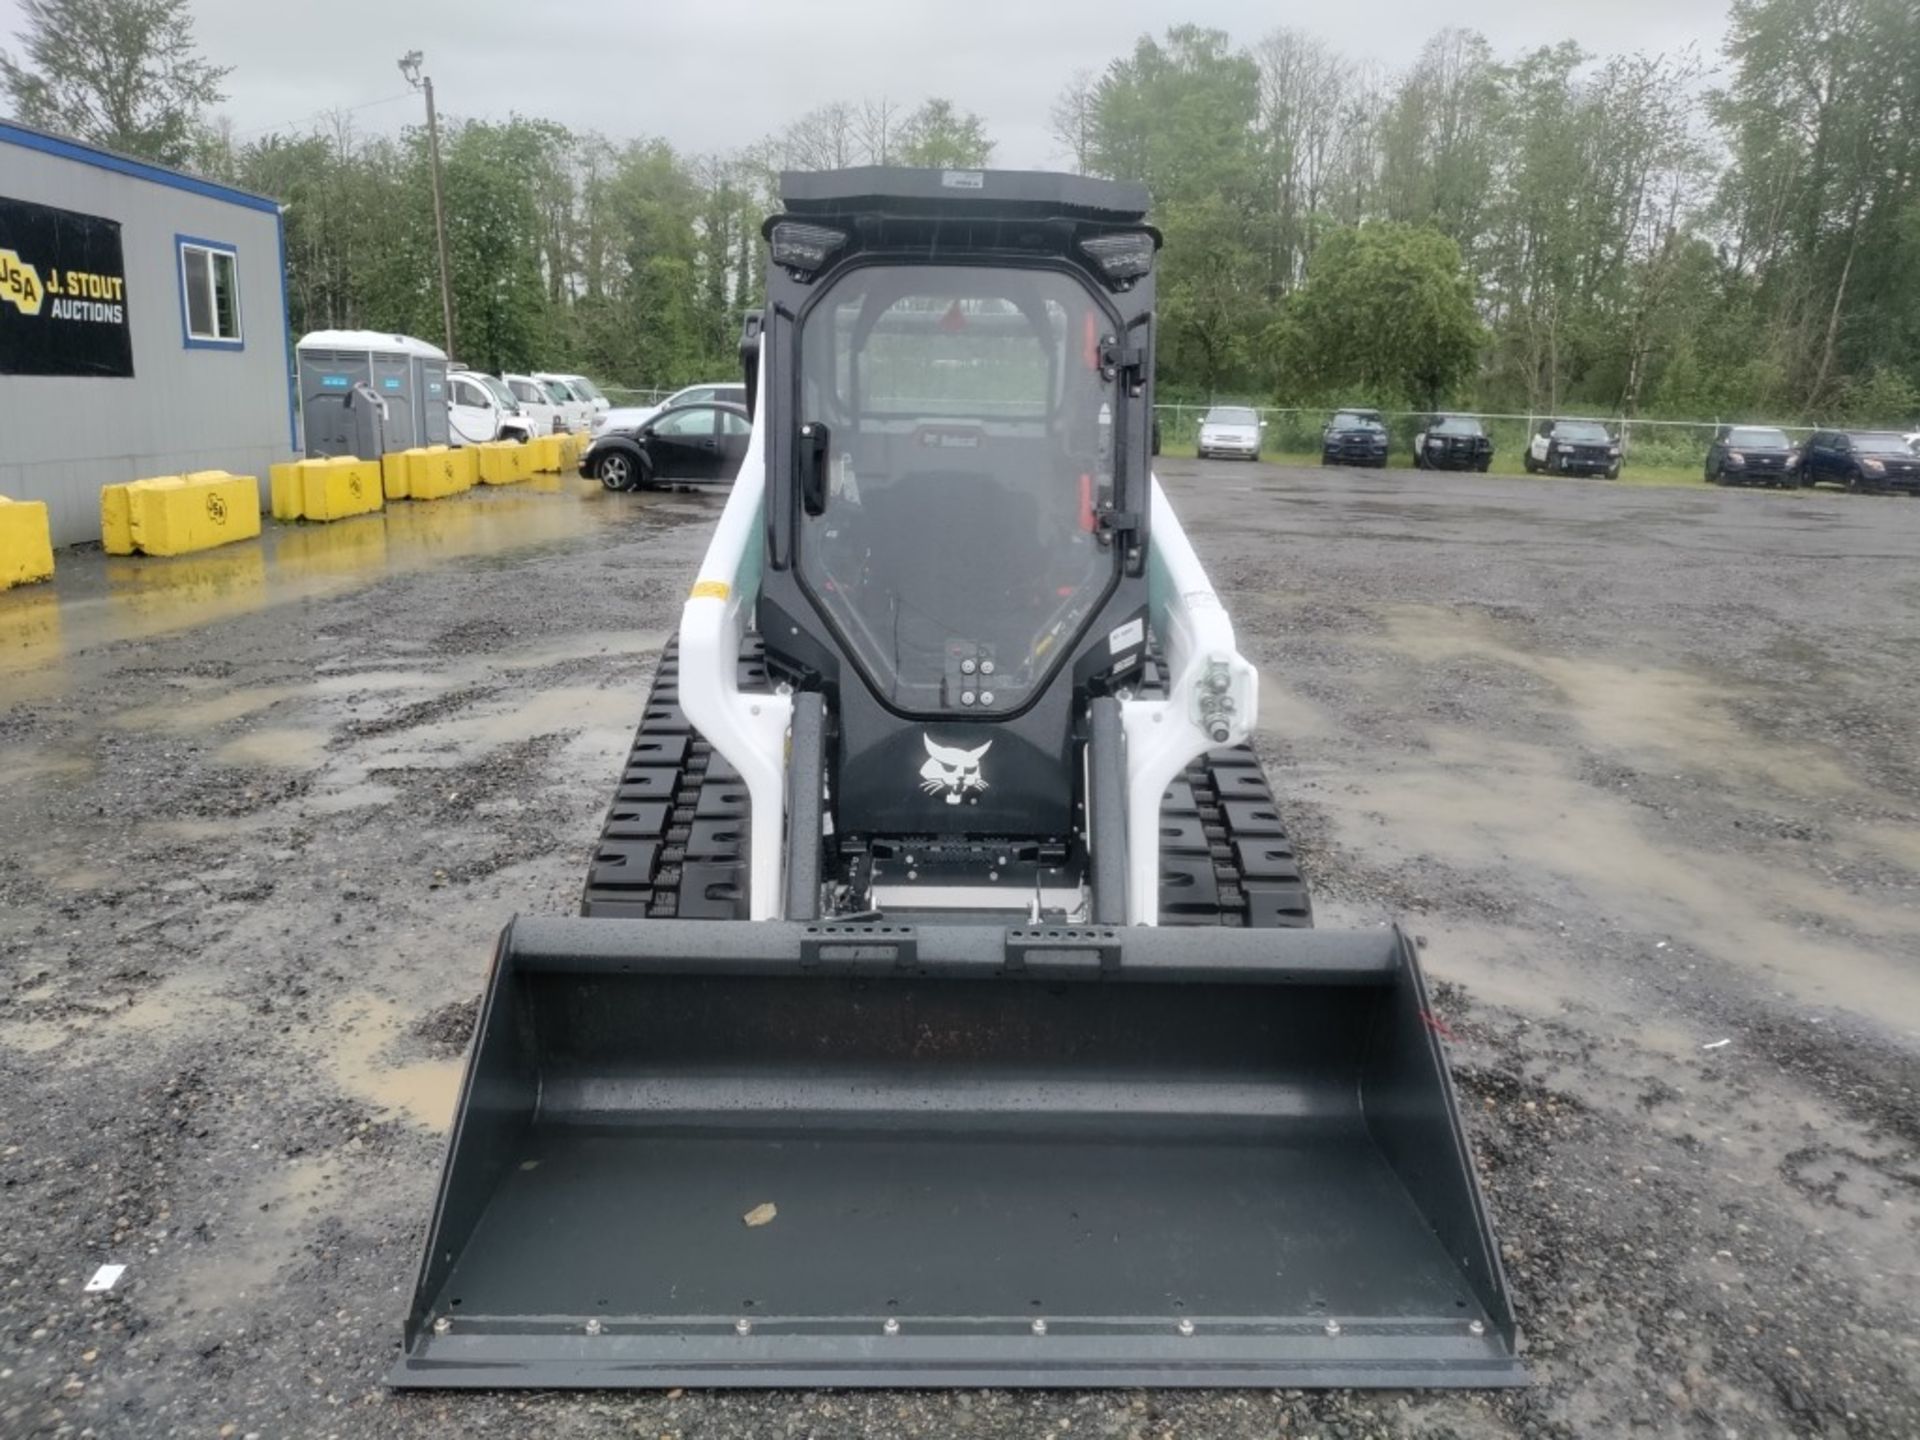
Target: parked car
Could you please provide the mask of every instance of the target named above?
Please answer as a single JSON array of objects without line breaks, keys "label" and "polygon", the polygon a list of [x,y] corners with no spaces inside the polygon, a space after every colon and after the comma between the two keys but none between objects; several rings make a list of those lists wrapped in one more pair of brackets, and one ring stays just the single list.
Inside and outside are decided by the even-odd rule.
[{"label": "parked car", "polygon": [[1323,430],[1322,465],[1355,465],[1384,468],[1388,462],[1389,442],[1388,432],[1379,411],[1371,409],[1349,409],[1336,412]]},{"label": "parked car", "polygon": [[1547,473],[1574,475],[1601,475],[1609,479],[1618,479],[1622,461],[1622,445],[1602,423],[1590,420],[1557,419],[1540,422],[1523,458],[1523,468],[1529,473]]},{"label": "parked car", "polygon": [[753,427],[744,404],[704,401],[670,407],[633,430],[608,431],[593,442],[582,464],[583,473],[600,480],[606,489],[617,491],[643,489],[660,482],[731,483],[744,459]]},{"label": "parked car", "polygon": [[547,389],[530,375],[503,372],[498,378],[506,385],[520,405],[535,435],[542,436],[564,432],[566,427],[563,409]]},{"label": "parked car", "polygon": [[587,415],[589,420],[596,415],[603,414],[612,408],[610,399],[585,376],[561,372],[534,372],[534,378],[541,381],[559,383],[571,393],[574,399],[587,407]]},{"label": "parked car", "polygon": [[667,409],[678,405],[719,401],[744,407],[746,403],[745,385],[738,382],[708,382],[683,388],[657,404],[648,406],[611,408],[593,421],[595,435],[623,429],[633,431]]},{"label": "parked car", "polygon": [[448,374],[448,411],[450,442],[456,447],[506,439],[524,442],[533,437],[533,427],[510,389],[495,377],[464,369],[453,369]]},{"label": "parked car", "polygon": [[1413,457],[1415,468],[1488,471],[1494,454],[1494,443],[1478,417],[1440,414],[1430,417],[1414,437]]},{"label": "parked car", "polygon": [[1197,444],[1197,456],[1203,459],[1215,456],[1239,456],[1258,461],[1261,445],[1261,432],[1265,424],[1252,408],[1215,405],[1202,417]]},{"label": "parked car", "polygon": [[1920,492],[1920,460],[1904,435],[1892,432],[1820,430],[1810,436],[1802,455],[1801,483],[1810,487],[1826,481],[1857,491],[1886,492],[1901,490],[1910,493]]},{"label": "parked car", "polygon": [[1800,484],[1801,450],[1780,428],[1758,426],[1720,426],[1716,433],[1705,458],[1704,473],[1707,482],[1723,484],[1766,484],[1786,488]]},{"label": "parked car", "polygon": [[582,435],[590,434],[590,420],[594,412],[592,404],[560,379],[536,374],[530,378],[546,392],[552,403],[559,407],[561,424],[567,432]]}]

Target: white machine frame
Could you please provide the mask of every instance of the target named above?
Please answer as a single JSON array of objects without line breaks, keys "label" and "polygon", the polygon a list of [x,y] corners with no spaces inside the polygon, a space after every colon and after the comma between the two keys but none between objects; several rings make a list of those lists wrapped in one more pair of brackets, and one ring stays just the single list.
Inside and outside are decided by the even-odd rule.
[{"label": "white machine frame", "polygon": [[[1150,563],[1152,628],[1161,645],[1169,679],[1166,699],[1125,699],[1121,715],[1126,746],[1128,922],[1137,925],[1158,924],[1160,804],[1165,791],[1191,762],[1211,749],[1242,743],[1257,725],[1258,674],[1237,650],[1232,624],[1156,478],[1151,487]],[[750,794],[749,919],[782,919],[786,754],[793,707],[788,695],[739,690],[737,657],[755,611],[764,554],[764,484],[746,478],[765,474],[764,431],[756,424],[741,468],[681,616],[679,702],[690,723],[739,772]],[[764,370],[754,411],[764,415]]]}]

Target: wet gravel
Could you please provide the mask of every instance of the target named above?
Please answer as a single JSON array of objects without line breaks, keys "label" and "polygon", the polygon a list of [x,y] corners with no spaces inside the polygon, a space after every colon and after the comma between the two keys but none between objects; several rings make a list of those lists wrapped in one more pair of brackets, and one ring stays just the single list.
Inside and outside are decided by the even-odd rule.
[{"label": "wet gravel", "polygon": [[[0,595],[0,1295],[0,1435],[841,1437],[1910,1436],[1920,1431],[1920,681],[1920,506],[1899,501],[1170,461],[1162,472],[1264,678],[1262,747],[1329,925],[1405,920],[1420,935],[1537,1383],[1500,1395],[1284,1392],[393,1394],[383,1390],[439,1165],[440,1139],[493,936],[510,913],[568,911],[646,684],[718,505],[715,496],[604,497],[584,486],[443,502],[172,563],[64,556],[57,591]],[[130,1267],[109,1294],[81,1290],[104,1262]]]}]

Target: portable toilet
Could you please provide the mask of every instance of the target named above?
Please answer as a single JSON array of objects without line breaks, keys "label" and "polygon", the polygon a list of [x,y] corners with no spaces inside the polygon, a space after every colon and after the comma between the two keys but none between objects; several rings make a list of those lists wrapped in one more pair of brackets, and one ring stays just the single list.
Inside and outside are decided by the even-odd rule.
[{"label": "portable toilet", "polygon": [[[306,453],[313,458],[350,454],[377,461],[381,454],[367,452],[370,445],[383,444],[388,451],[448,443],[447,356],[437,347],[410,336],[363,330],[327,330],[308,333],[297,344],[301,408]],[[366,423],[364,395],[358,405],[349,403],[358,387],[365,387],[383,402],[382,425],[376,430]],[[371,438],[383,432],[383,441]]]}]

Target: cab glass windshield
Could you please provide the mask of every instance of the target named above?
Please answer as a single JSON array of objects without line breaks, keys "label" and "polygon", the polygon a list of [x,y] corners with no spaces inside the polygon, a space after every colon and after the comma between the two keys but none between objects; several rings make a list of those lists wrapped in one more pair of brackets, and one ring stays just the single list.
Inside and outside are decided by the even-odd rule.
[{"label": "cab glass windshield", "polygon": [[1440,435],[1475,437],[1482,435],[1484,431],[1481,423],[1478,419],[1467,417],[1441,417],[1433,426],[1432,433]]},{"label": "cab glass windshield", "polygon": [[1913,452],[1903,435],[1889,433],[1858,433],[1851,436],[1855,451],[1866,453],[1908,455]]},{"label": "cab glass windshield", "polygon": [[1760,427],[1740,427],[1730,431],[1726,443],[1732,446],[1759,449],[1790,449],[1790,443],[1784,432],[1777,429]]},{"label": "cab glass windshield", "polygon": [[1333,417],[1331,424],[1333,429],[1385,429],[1380,420],[1374,415],[1351,412],[1337,412]]},{"label": "cab glass windshield", "polygon": [[804,312],[799,337],[800,423],[825,428],[822,514],[804,516],[798,549],[800,578],[844,638],[878,696],[912,712],[1003,713],[1026,704],[1067,650],[1115,578],[1119,558],[1095,520],[1114,495],[1112,426],[1119,397],[1099,369],[1100,343],[1114,323],[1092,291],[1070,275],[1052,271],[929,265],[866,266],[846,272]]},{"label": "cab glass windshield", "polygon": [[1254,426],[1258,424],[1258,417],[1251,408],[1217,407],[1208,412],[1204,418],[1203,424],[1229,426]]}]

